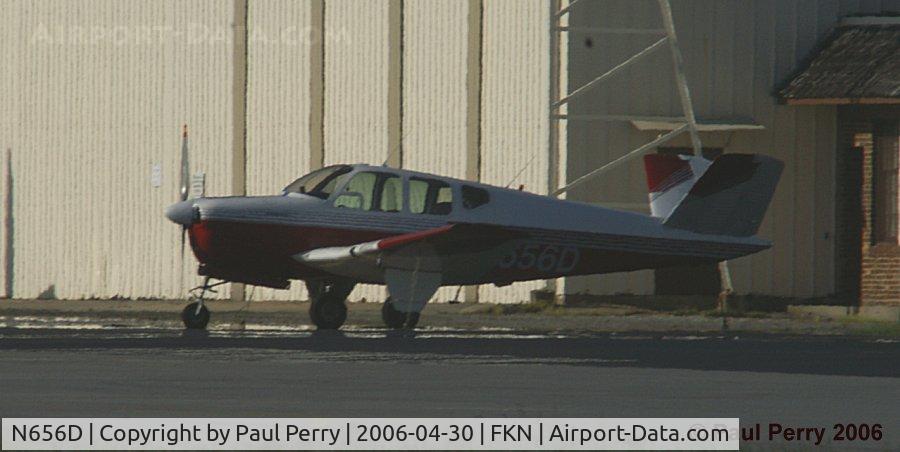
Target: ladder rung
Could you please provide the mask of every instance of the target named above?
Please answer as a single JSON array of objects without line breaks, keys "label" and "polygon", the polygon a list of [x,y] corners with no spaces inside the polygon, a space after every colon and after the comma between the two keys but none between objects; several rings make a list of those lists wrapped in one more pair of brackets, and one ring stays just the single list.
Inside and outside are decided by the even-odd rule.
[{"label": "ladder rung", "polygon": [[595,85],[610,77],[619,71],[654,51],[667,41],[668,37],[663,37],[653,44],[627,59],[616,66],[570,93],[552,105],[552,108],[555,109],[569,102],[569,101]]},{"label": "ladder rung", "polygon": [[573,0],[565,7],[556,12],[554,15],[557,19],[560,18],[569,12],[573,6],[581,1],[582,0]]},{"label": "ladder rung", "polygon": [[562,32],[596,33],[615,34],[644,34],[661,35],[667,32],[663,29],[652,29],[630,28],[597,27],[566,26],[558,26],[553,29]]},{"label": "ladder rung", "polygon": [[553,114],[550,119],[559,120],[584,120],[589,121],[593,120],[604,121],[648,121],[673,123],[680,122],[685,122],[686,118],[682,116],[653,116],[633,115],[619,114],[620,115],[611,114]]}]

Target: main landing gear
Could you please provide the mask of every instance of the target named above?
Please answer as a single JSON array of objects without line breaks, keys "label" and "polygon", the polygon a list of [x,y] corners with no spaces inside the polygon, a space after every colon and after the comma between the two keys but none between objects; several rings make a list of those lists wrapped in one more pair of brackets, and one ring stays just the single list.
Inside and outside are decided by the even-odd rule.
[{"label": "main landing gear", "polygon": [[331,330],[340,328],[346,320],[347,312],[346,299],[354,287],[353,283],[329,281],[306,281],[311,300],[309,314],[312,322],[319,330]]},{"label": "main landing gear", "polygon": [[213,288],[226,283],[228,281],[221,281],[210,285],[210,278],[206,277],[202,285],[191,289],[189,298],[192,302],[185,306],[181,314],[182,321],[187,329],[205,329],[210,319],[210,312],[204,303],[204,299],[206,292],[217,293]]},{"label": "main landing gear", "polygon": [[414,329],[418,322],[421,314],[417,312],[402,312],[395,307],[391,297],[388,297],[384,303],[381,312],[383,321],[388,328],[393,329],[402,329],[400,328]]}]

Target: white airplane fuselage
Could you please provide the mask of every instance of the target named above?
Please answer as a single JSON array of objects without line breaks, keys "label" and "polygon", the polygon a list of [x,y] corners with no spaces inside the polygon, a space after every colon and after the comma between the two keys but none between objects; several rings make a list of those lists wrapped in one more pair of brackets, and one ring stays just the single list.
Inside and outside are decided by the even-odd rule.
[{"label": "white airplane fuselage", "polygon": [[[473,230],[469,239],[437,245],[431,254],[441,256],[442,285],[493,283],[503,285],[518,281],[718,262],[743,256],[768,248],[770,243],[756,237],[704,234],[666,226],[659,218],[477,183],[399,169],[361,165],[345,166],[329,192],[304,193],[308,188],[275,196],[200,198],[177,203],[169,208],[166,216],[188,228],[191,246],[201,265],[201,274],[221,279],[282,288],[292,279],[309,280],[338,277],[360,282],[385,284],[384,273],[370,267],[325,269],[308,265],[298,257],[312,250],[345,246],[454,225],[465,225]],[[360,180],[372,181],[373,195],[356,187],[369,187]],[[432,193],[437,186],[441,201]]]}]

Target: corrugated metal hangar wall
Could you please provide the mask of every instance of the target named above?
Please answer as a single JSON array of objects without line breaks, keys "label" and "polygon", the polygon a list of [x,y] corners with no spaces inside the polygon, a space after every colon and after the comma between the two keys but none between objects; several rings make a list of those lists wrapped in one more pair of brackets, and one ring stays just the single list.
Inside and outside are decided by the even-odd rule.
[{"label": "corrugated metal hangar wall", "polygon": [[[187,255],[181,262],[179,231],[166,225],[159,213],[178,196],[180,123],[192,125],[192,168],[207,172],[208,194],[230,194],[231,159],[224,157],[231,146],[232,46],[200,36],[204,30],[226,30],[233,14],[231,2],[55,1],[22,1],[3,2],[4,14],[0,18],[2,54],[7,58],[0,74],[0,108],[3,112],[0,147],[11,150],[11,171],[3,171],[4,177],[13,176],[12,206],[5,206],[4,213],[12,215],[12,237],[3,241],[14,246],[12,296],[19,297],[54,296],[60,298],[107,297],[179,297],[198,279]],[[154,163],[162,164],[163,184],[153,189],[149,174]]]},{"label": "corrugated metal hangar wall", "polygon": [[[246,175],[247,194],[276,193],[282,186],[316,166],[338,162],[400,163],[405,167],[506,185],[525,167],[514,183],[546,194],[551,161],[548,157],[549,9],[546,2],[513,0],[257,1],[215,1],[157,1],[92,0],[87,2],[6,0],[0,22],[0,48],[8,61],[0,75],[0,147],[11,150],[11,166],[2,171],[4,231],[4,296],[75,298],[178,298],[198,282],[193,257],[181,251],[179,230],[161,216],[164,207],[177,199],[181,123],[190,124],[191,171],[206,173],[206,195],[227,195],[244,190],[233,185],[235,112],[243,111],[234,94],[246,92]],[[832,292],[835,109],[826,107],[798,108],[776,105],[771,89],[791,72],[842,15],[900,10],[896,1],[672,1],[673,8],[699,117],[745,117],[765,126],[765,130],[704,135],[705,144],[733,152],[765,152],[784,158],[788,166],[761,234],[776,241],[774,249],[732,264],[737,291],[790,296],[817,296]],[[666,115],[678,113],[664,51],[570,106],[569,111]],[[654,136],[624,123],[571,123],[567,124],[568,150],[562,156],[564,178],[572,179]],[[563,59],[572,88],[590,79],[641,47],[634,37],[573,35]],[[659,26],[659,13],[653,0],[580,2],[570,21],[581,25]],[[570,198],[641,209],[647,199],[642,170],[635,163],[570,194]],[[633,274],[570,279],[562,286],[567,293],[653,293],[653,277],[648,271]],[[479,288],[483,301],[521,301],[542,282]],[[300,283],[289,291],[253,290],[253,299],[306,298]],[[247,50],[235,45],[232,25],[239,22],[246,12]],[[381,299],[381,288],[358,288],[352,298]],[[161,186],[152,185],[152,166],[161,168]],[[443,288],[436,299],[447,300],[455,291]],[[246,87],[234,74],[246,66]]]}]

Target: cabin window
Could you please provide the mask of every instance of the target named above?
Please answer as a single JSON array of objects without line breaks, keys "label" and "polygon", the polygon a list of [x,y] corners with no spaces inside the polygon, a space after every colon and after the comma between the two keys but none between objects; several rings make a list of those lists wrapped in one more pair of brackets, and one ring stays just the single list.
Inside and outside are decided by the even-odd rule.
[{"label": "cabin window", "polygon": [[334,206],[339,207],[364,210],[390,212],[399,212],[402,208],[403,190],[401,178],[393,174],[369,172],[361,172],[352,177],[335,201]]},{"label": "cabin window", "polygon": [[315,190],[316,195],[321,197],[326,200],[336,189],[339,186],[349,177],[349,168],[347,172],[343,172],[332,177],[322,183],[320,187]]},{"label": "cabin window", "polygon": [[379,204],[381,212],[399,212],[402,210],[403,196],[403,189],[402,178],[395,176],[387,176],[382,179],[381,184]]},{"label": "cabin window", "polygon": [[284,194],[296,193],[305,194],[318,197],[322,199],[327,199],[344,178],[353,169],[349,166],[343,165],[336,165],[320,169],[312,172],[296,180],[285,188],[282,192]]},{"label": "cabin window", "polygon": [[447,183],[439,180],[420,178],[410,178],[409,183],[409,207],[411,212],[416,214],[449,215],[452,211],[453,196],[451,186]]},{"label": "cabin window", "polygon": [[461,189],[463,205],[466,209],[473,209],[488,203],[490,200],[490,196],[487,190],[466,185],[463,185]]},{"label": "cabin window", "polygon": [[371,210],[375,188],[378,177],[376,173],[366,172],[361,172],[352,177],[343,190],[336,199],[334,203],[335,207],[366,210]]}]

